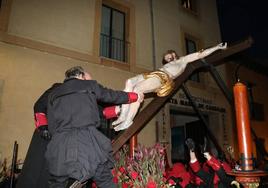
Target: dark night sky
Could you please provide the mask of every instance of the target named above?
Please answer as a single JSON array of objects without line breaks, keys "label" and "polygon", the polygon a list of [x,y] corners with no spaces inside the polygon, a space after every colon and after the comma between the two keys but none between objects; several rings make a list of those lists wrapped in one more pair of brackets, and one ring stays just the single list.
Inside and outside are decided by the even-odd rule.
[{"label": "dark night sky", "polygon": [[258,59],[268,67],[268,46],[267,48],[268,40],[268,11],[265,1],[235,0],[217,0],[219,17],[222,36],[222,40],[228,42],[235,42],[240,41],[244,39],[249,36],[252,36],[254,42],[251,48],[246,51],[251,57]]}]

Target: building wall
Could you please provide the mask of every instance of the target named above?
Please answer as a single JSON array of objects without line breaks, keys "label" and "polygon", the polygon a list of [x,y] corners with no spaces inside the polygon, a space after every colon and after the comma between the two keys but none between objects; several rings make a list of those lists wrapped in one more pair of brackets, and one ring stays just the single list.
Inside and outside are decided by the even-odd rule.
[{"label": "building wall", "polygon": [[135,64],[139,67],[149,70],[153,70],[153,62],[152,41],[152,31],[151,22],[150,9],[150,5],[148,0],[144,1],[140,0],[136,1],[135,0],[130,1],[134,4],[135,8],[135,20],[136,46],[136,60]]},{"label": "building wall", "polygon": [[[204,3],[197,1],[198,13],[194,14],[182,8],[177,0],[165,1],[157,0],[159,1],[153,1],[154,20],[158,20],[154,24],[156,51],[156,57],[157,67],[161,67],[161,54],[168,49],[173,49],[178,52],[179,55],[185,55],[186,51],[184,41],[184,37],[188,35],[197,40],[199,49],[209,47],[221,42],[217,11],[216,6],[216,2],[209,0]],[[215,135],[222,135],[220,136],[215,136],[224,151],[228,145],[233,146],[233,129],[232,120],[230,117],[231,111],[230,106],[219,89],[217,85],[210,75],[206,73],[201,73],[202,79],[200,83],[189,81],[187,83],[188,88],[193,96],[212,100],[214,105],[215,105],[226,110],[224,117],[224,123],[221,124],[214,121],[210,128]],[[160,124],[158,131],[163,128],[167,135],[163,136],[161,132],[156,138],[162,137],[167,139],[159,140],[164,143],[167,142],[171,144],[170,129],[161,127],[162,119],[166,119],[165,120],[164,126],[170,126],[170,122],[168,113],[170,108],[168,103],[165,112],[165,118],[162,117],[163,113],[160,112],[157,124]],[[225,81],[227,77],[225,65],[217,67],[217,69]],[[189,110],[193,111],[191,107],[181,108],[181,105],[177,104],[172,105],[183,110]],[[215,112],[208,110],[202,110],[201,108],[202,113],[208,113],[214,116]],[[180,100],[178,93],[174,98]],[[227,134],[225,138],[223,138],[223,134]],[[216,112],[220,116],[222,115]]]},{"label": "building wall", "polygon": [[[0,151],[5,156],[11,157],[13,143],[16,139],[19,144],[19,158],[24,158],[34,129],[33,114],[33,104],[43,91],[53,83],[62,81],[64,71],[68,68],[75,65],[81,65],[91,73],[95,79],[104,85],[114,89],[123,89],[125,80],[139,73],[152,70],[161,66],[162,53],[168,49],[174,49],[181,55],[186,54],[183,40],[185,33],[189,34],[197,38],[200,42],[198,48],[203,48],[217,44],[220,40],[220,36],[216,8],[216,2],[209,0],[204,4],[198,3],[199,13],[194,15],[184,10],[177,0],[164,1],[160,0],[152,1],[152,8],[149,0],[132,0],[128,1],[120,0],[93,0],[73,1],[69,0],[61,1],[8,0],[4,7],[0,12],[0,63],[1,70],[0,79],[1,104],[0,109]],[[105,58],[99,57],[99,50],[101,15],[101,7],[102,3],[108,4],[125,12],[127,21],[127,39],[130,43],[130,55],[128,64]],[[203,95],[225,105],[225,101],[221,99],[222,95],[216,87],[214,82],[206,74],[204,81],[200,84],[190,82],[189,86],[196,96]],[[154,119],[139,133],[139,142],[148,145],[156,143],[156,123]],[[155,48],[156,65],[153,61],[153,50]],[[155,46],[153,46],[153,31],[155,36]],[[154,21],[153,25],[151,21],[151,10]],[[224,73],[224,67],[218,69]],[[145,105],[150,101],[146,100]]]},{"label": "building wall", "polygon": [[93,54],[93,48],[94,24],[95,8],[95,1],[90,1],[84,0],[80,1],[64,0],[56,1],[50,0],[45,2],[41,1],[31,0],[24,1],[18,0],[14,0],[12,4],[8,30],[9,34],[57,46],[63,48],[79,51],[85,53]]}]

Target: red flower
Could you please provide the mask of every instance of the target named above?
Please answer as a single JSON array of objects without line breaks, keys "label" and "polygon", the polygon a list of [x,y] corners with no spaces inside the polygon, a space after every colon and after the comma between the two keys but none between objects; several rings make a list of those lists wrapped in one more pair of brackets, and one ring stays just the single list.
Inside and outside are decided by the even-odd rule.
[{"label": "red flower", "polygon": [[125,173],[125,168],[124,167],[120,167],[119,170],[121,173]]},{"label": "red flower", "polygon": [[157,186],[155,182],[151,180],[148,182],[146,187],[149,188],[157,188]]},{"label": "red flower", "polygon": [[168,181],[170,185],[176,185],[176,182],[174,180],[170,179]]},{"label": "red flower", "polygon": [[113,176],[117,175],[116,174],[116,170],[115,169],[111,169],[113,170],[111,171]]},{"label": "red flower", "polygon": [[134,171],[132,171],[131,174],[132,179],[134,179],[134,180],[138,177],[138,173]]},{"label": "red flower", "polygon": [[97,188],[97,186],[95,182],[92,183],[92,188]]},{"label": "red flower", "polygon": [[118,184],[118,178],[117,177],[113,177],[113,182],[117,184]]},{"label": "red flower", "polygon": [[122,183],[122,188],[128,188],[129,187],[127,183]]}]

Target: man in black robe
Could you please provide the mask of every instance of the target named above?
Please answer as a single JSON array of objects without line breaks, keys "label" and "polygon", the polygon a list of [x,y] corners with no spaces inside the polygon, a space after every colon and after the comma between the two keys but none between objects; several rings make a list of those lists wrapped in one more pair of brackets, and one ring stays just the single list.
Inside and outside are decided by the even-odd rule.
[{"label": "man in black robe", "polygon": [[49,131],[52,135],[52,138],[48,145],[46,153],[46,158],[48,162],[49,170],[51,177],[49,183],[49,188],[62,188],[71,186],[76,187],[82,187],[83,183],[92,178],[100,188],[112,188],[117,187],[112,181],[111,167],[112,169],[114,162],[112,154],[112,148],[110,140],[97,130],[100,124],[99,112],[97,102],[117,104],[122,104],[134,102],[138,100],[141,102],[144,96],[131,92],[115,91],[104,87],[94,80],[85,80],[84,77],[89,74],[84,71],[82,67],[73,67],[65,72],[66,79],[63,84],[51,92],[48,103],[48,117]]},{"label": "man in black robe", "polygon": [[58,87],[61,83],[55,83],[38,98],[34,105],[34,110],[35,124],[36,128],[33,134],[26,157],[24,161],[23,167],[18,179],[17,183],[16,188],[48,188],[48,179],[49,175],[47,166],[45,158],[45,154],[46,148],[51,136],[48,130],[47,119],[46,117],[48,96],[52,90]]},{"label": "man in black robe", "polygon": [[[48,188],[48,184],[49,174],[46,160],[45,159],[45,154],[46,148],[48,143],[51,138],[51,135],[48,130],[47,119],[46,114],[47,116],[47,110],[48,96],[54,88],[55,89],[63,83],[55,83],[40,96],[35,103],[33,108],[34,110],[35,129],[27,152],[24,162],[22,170],[19,176],[18,181],[15,188],[23,188],[27,187],[34,188]],[[116,117],[120,110],[115,107],[103,107],[108,105],[103,103],[102,106],[99,106],[99,114],[103,119],[108,119]],[[83,79],[92,79],[87,77],[86,77]],[[87,187],[91,187],[89,182]]]}]

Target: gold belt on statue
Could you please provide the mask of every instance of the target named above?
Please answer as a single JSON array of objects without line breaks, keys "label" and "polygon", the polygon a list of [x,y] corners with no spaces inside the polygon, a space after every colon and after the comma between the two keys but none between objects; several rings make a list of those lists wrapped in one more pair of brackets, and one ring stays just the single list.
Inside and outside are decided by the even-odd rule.
[{"label": "gold belt on statue", "polygon": [[174,83],[172,79],[170,78],[168,74],[162,71],[155,71],[148,73],[144,73],[143,76],[146,79],[156,77],[160,80],[161,84],[162,84],[160,88],[156,89],[157,96],[162,97],[164,97],[170,94],[174,87]]}]

